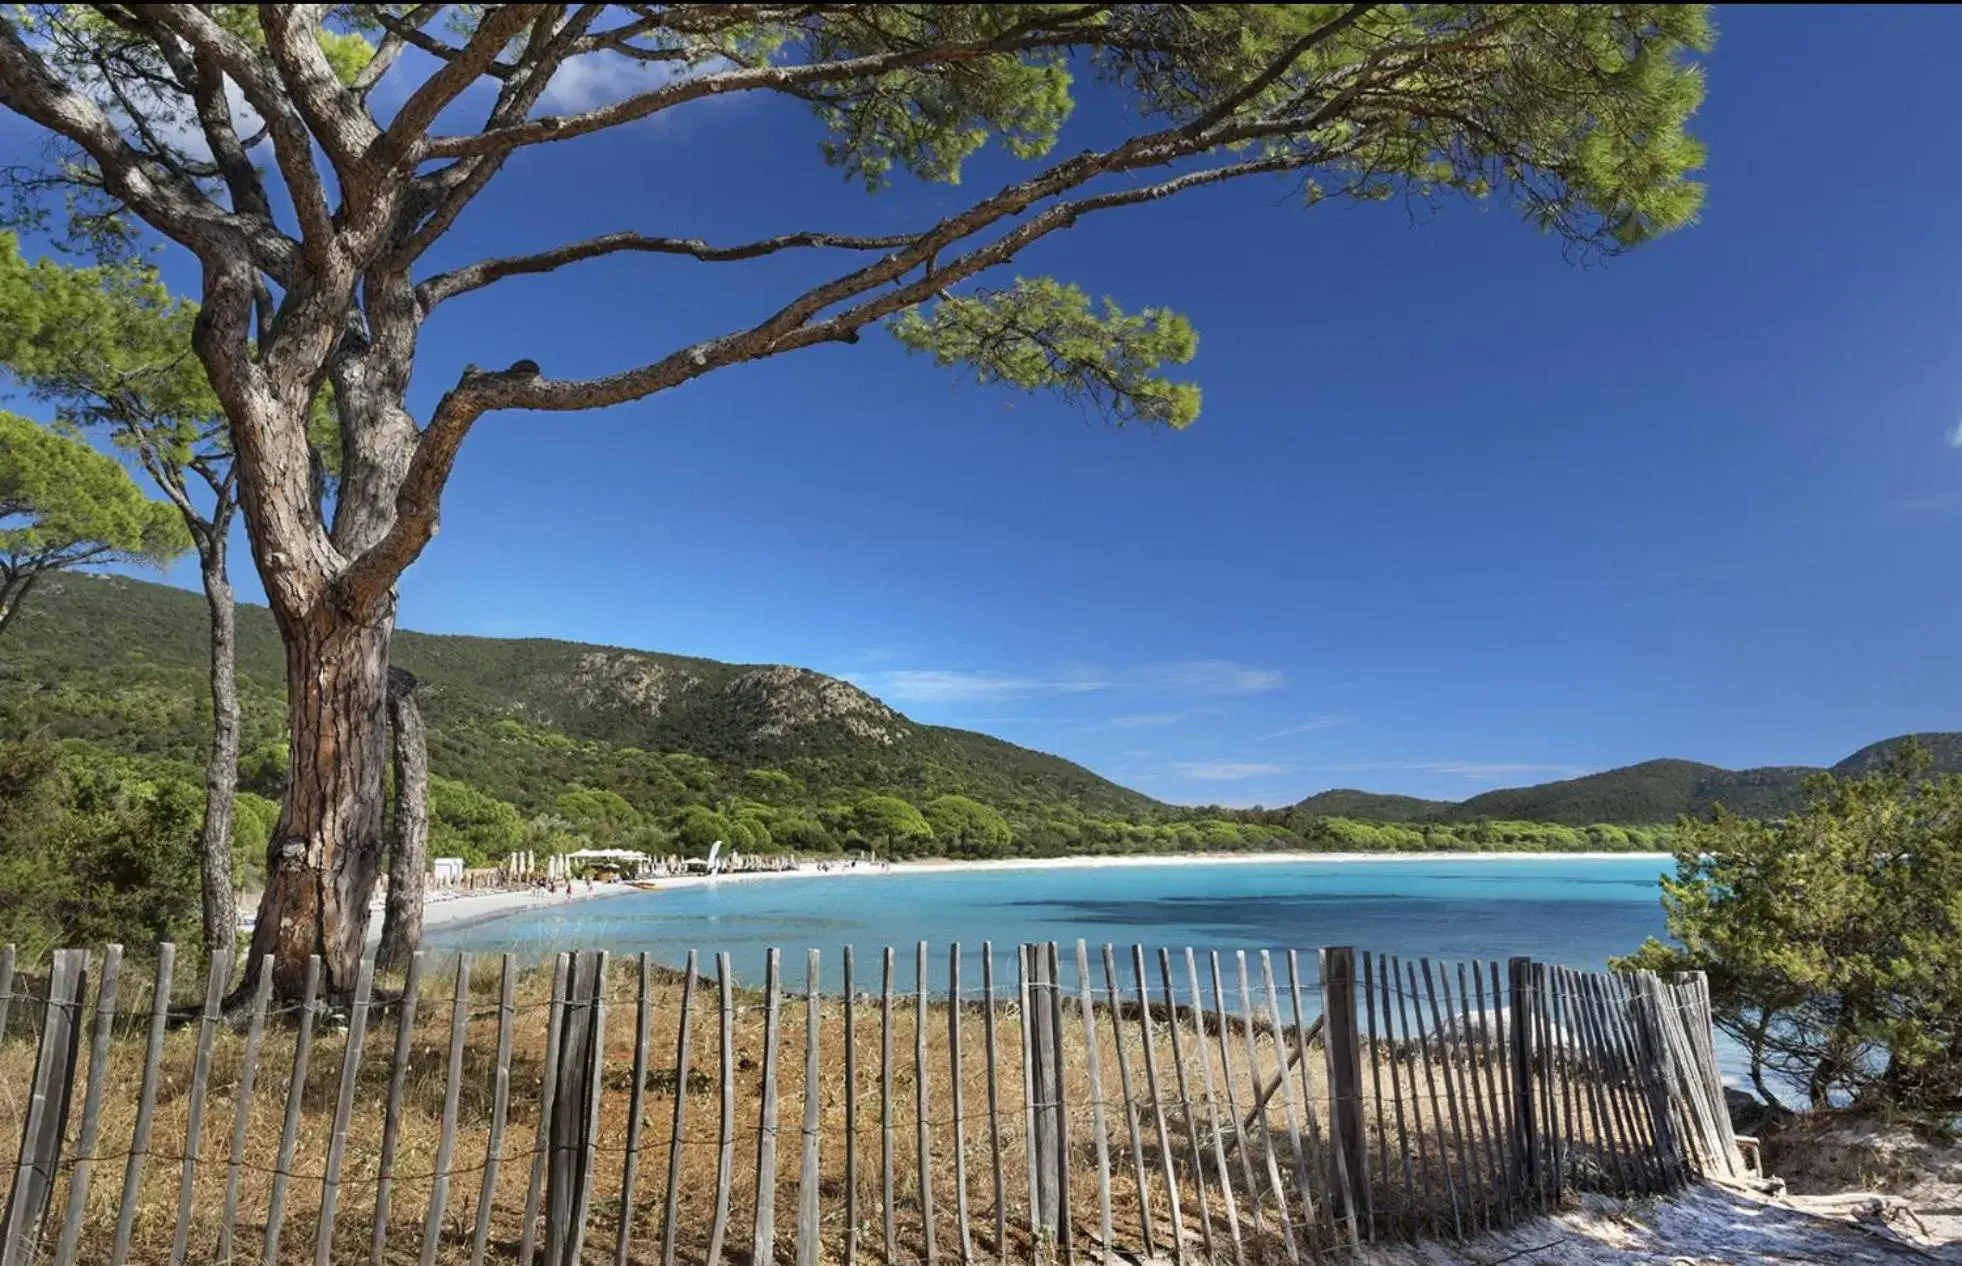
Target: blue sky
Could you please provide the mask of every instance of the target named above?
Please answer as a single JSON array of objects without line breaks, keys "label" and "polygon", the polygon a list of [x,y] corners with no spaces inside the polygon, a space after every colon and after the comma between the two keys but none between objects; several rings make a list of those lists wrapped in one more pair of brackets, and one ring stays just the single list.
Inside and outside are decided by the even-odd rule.
[{"label": "blue sky", "polygon": [[[1451,797],[1668,755],[1728,764],[1829,763],[1872,739],[1962,725],[1955,629],[1962,620],[1962,269],[1949,52],[1962,38],[1962,10],[1726,9],[1697,131],[1711,148],[1704,222],[1626,258],[1580,268],[1501,209],[1450,205],[1417,221],[1400,206],[1297,208],[1286,185],[1242,184],[1133,211],[1049,240],[1019,271],[1059,273],[1129,305],[1170,304],[1195,320],[1205,411],[1183,434],[1115,430],[1055,401],[975,388],[878,338],[716,373],[682,390],[596,415],[491,416],[472,434],[446,498],[442,535],[402,582],[402,625],[436,632],[549,636],[755,662],[790,662],[850,677],[917,720],[970,727],[1060,754],[1170,801],[1280,804],[1332,785]],[[526,153],[452,237],[446,263],[624,228],[733,241],[794,229],[890,232],[926,221],[1008,176],[1001,159],[976,162],[962,191],[912,185],[873,200],[816,161],[816,124],[783,105],[713,102],[610,136]],[[414,401],[425,407],[466,361],[492,366],[529,356],[560,377],[619,369],[769,311],[834,258],[727,265],[625,258],[495,288],[446,308],[427,329]],[[31,139],[7,122],[0,159],[24,157]],[[602,67],[566,97],[619,90]],[[1095,132],[1110,119],[1091,107],[1072,126]]]}]

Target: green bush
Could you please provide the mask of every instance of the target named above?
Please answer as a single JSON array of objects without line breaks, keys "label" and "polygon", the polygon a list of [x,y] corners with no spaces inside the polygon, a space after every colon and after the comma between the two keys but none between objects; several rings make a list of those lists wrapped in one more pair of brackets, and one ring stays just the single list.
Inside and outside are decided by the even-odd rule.
[{"label": "green bush", "polygon": [[1822,774],[1809,782],[1806,809],[1785,821],[1765,822],[1723,815],[1679,825],[1676,837],[1677,876],[1663,884],[1671,946],[1652,939],[1621,963],[1661,971],[1707,971],[1718,1025],[1747,1051],[1754,1086],[1767,1101],[1777,1103],[1776,1082],[1799,1087],[1813,1106],[1852,1103],[1950,1115],[1962,1101],[1962,775],[1925,780],[1926,754],[1909,742],[1877,773],[1842,779]]}]

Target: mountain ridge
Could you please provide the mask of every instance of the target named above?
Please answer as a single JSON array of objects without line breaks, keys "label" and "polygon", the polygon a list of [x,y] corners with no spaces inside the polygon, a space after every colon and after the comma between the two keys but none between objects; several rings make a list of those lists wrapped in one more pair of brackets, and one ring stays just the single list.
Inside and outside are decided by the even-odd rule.
[{"label": "mountain ridge", "polygon": [[[702,793],[711,777],[688,761],[719,765],[717,796],[742,794],[746,771],[781,768],[819,800],[894,793],[920,802],[946,793],[968,795],[1023,818],[1102,814],[1145,823],[1212,818],[1295,828],[1316,817],[1417,824],[1499,821],[1650,826],[1724,807],[1746,816],[1779,816],[1802,804],[1801,782],[1813,766],[1768,766],[1739,770],[1670,757],[1526,787],[1497,788],[1455,802],[1334,787],[1274,811],[1169,805],[1062,758],[981,733],[917,722],[847,681],[790,664],[729,664],[708,658],[547,638],[500,638],[400,630],[394,640],[394,662],[421,677],[437,772],[473,781],[489,767],[497,784],[523,787],[520,804],[551,804],[558,793],[549,780],[592,781],[593,773],[645,782],[657,804],[671,775]],[[206,629],[202,599],[191,591],[125,577],[67,575],[42,585],[0,651],[0,705],[22,712],[21,725],[0,724],[0,732],[44,731],[180,760],[201,760]],[[278,742],[283,711],[283,654],[269,613],[263,606],[240,604],[237,653],[250,747]],[[663,755],[674,768],[627,770],[566,753],[598,744],[618,754]],[[1931,749],[1939,772],[1962,772],[1962,732],[1929,732],[1914,736]],[[1862,746],[1830,769],[1841,774],[1870,771],[1905,735]],[[531,746],[499,754],[501,739]]]},{"label": "mountain ridge", "polygon": [[1728,811],[1746,817],[1774,817],[1793,812],[1803,804],[1803,779],[1823,771],[1843,776],[1873,771],[1902,743],[1912,738],[1930,751],[1934,773],[1962,773],[1962,732],[1931,731],[1900,735],[1866,745],[1830,767],[1787,765],[1732,770],[1702,762],[1664,758],[1525,787],[1494,789],[1457,801],[1424,799],[1343,788],[1318,792],[1290,805],[1285,812],[1344,817],[1376,822],[1453,823],[1486,819],[1536,821],[1576,826],[1599,822],[1622,824],[1667,823],[1683,816],[1703,817],[1720,804]]}]

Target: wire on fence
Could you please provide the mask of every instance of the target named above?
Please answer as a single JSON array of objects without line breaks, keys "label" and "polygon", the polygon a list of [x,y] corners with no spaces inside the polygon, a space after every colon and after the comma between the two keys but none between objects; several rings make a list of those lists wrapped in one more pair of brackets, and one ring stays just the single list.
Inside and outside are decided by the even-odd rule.
[{"label": "wire on fence", "polygon": [[[632,1102],[656,1116],[659,1097],[721,1099],[723,1128],[703,1128],[620,1132],[624,1049],[620,1040],[549,1068],[558,1037],[649,993],[644,968],[636,991],[600,970],[539,998],[504,1003],[484,979],[443,1008],[435,986],[366,998],[366,1027],[416,1019],[390,1059],[377,1043],[364,1059],[391,1065],[390,1120],[400,1115],[405,1076],[454,1104],[466,1029],[495,1020],[504,1078],[512,1030],[525,1034],[524,1076],[512,1083],[511,1124],[533,1131],[528,1146],[469,1146],[476,1122],[434,1168],[407,1172],[356,1153],[337,1174],[315,1156],[316,1121],[303,1154],[204,1156],[206,1182],[228,1172],[292,1190],[333,1186],[347,1222],[358,1194],[497,1175],[516,1185],[528,1171],[563,1182],[553,1157],[570,1149],[608,1164],[582,1168],[578,1198],[545,1202],[577,1213],[630,1193],[618,1161],[718,1155],[718,1240],[732,1187],[800,1203],[799,1238],[843,1226],[835,1173],[812,1167],[781,1185],[728,1164],[732,1142],[758,1147],[788,1132],[836,1152],[836,1103],[808,1098],[802,1125],[756,1115],[756,1083],[771,1059],[782,1072],[778,1099],[811,1094],[798,1053],[826,1084],[839,1074],[807,1045],[830,1023],[857,1014],[856,1047],[865,1047],[883,1008],[888,1030],[912,1023],[913,1059],[888,1049],[856,1077],[851,1130],[871,1130],[921,1165],[904,1183],[864,1167],[846,1183],[854,1219],[868,1210],[855,1193],[876,1187],[891,1232],[925,1236],[923,1258],[888,1240],[886,1260],[939,1264],[933,1232],[957,1221],[965,1258],[968,1226],[997,1247],[1014,1204],[1016,1233],[1042,1240],[1059,1211],[1065,1238],[1104,1243],[1117,1231],[1181,1250],[1193,1232],[1210,1241],[1222,1218],[1240,1247],[1244,1212],[1254,1241],[1320,1250],[1384,1235],[1457,1232],[1509,1221],[1559,1195],[1571,1177],[1623,1190],[1661,1190],[1700,1168],[1731,1163],[1701,986],[1528,968],[1502,984],[1501,965],[1366,957],[1332,985],[1287,953],[1283,987],[1270,957],[1234,958],[1204,986],[1191,956],[1186,981],[1174,981],[1167,954],[1154,984],[1143,949],[1107,955],[1101,982],[1047,946],[1019,987],[934,987],[920,968],[910,990],[889,971],[890,993],[815,994],[816,980],[759,991],[706,975],[729,1005],[708,1004],[691,1040],[712,1046],[761,1015],[781,1036],[764,1060],[742,1038],[744,1060],[688,1073],[636,1056]],[[10,975],[0,1001],[14,1015],[0,1059],[35,1059],[52,1016],[79,1031],[92,1001],[22,986]],[[334,1057],[338,1001],[283,1001],[258,1013],[269,1037],[299,1018],[317,1028],[311,1075],[287,1091],[310,1094],[360,1073]],[[147,1183],[175,1183],[193,1148],[143,1143],[119,1151],[95,1145],[43,1167],[56,1180],[72,1182],[78,1168],[148,1160]],[[109,1000],[112,1044],[131,1045],[155,1015],[142,990]],[[1085,1225],[1077,1184],[1094,1150],[1103,1226]],[[279,1041],[267,1045],[259,1118],[280,1110]],[[549,1103],[525,1104],[557,1079],[588,1106],[548,1121]],[[988,1096],[946,1100],[946,1075],[974,1082],[986,1067]],[[984,1010],[987,1026],[926,1025],[927,1012]],[[0,1094],[0,1120],[28,1129],[28,1105]],[[205,1086],[214,1099],[242,1094],[242,1068]],[[1004,1155],[1030,1174],[1029,1204],[1020,1204]],[[957,1184],[954,1206],[929,1199],[951,1167]],[[545,1074],[534,1071],[540,1024],[552,1034]],[[409,1119],[433,1121],[433,1105],[418,1098]],[[166,1098],[182,1093],[182,1078],[163,1076]],[[1090,1051],[1115,1064],[1096,1080]],[[982,1160],[971,1172],[950,1138]],[[497,1184],[486,1178],[479,1227]],[[957,1049],[989,1057],[949,1063]]]}]

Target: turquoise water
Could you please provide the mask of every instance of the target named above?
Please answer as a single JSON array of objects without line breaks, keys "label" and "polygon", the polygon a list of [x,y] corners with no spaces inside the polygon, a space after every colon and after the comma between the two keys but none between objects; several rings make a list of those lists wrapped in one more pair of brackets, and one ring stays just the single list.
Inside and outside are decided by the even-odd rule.
[{"label": "turquoise water", "polygon": [[[1306,950],[1338,944],[1411,958],[1501,959],[1520,954],[1591,971],[1664,931],[1657,879],[1671,864],[1656,857],[1589,859],[1549,858],[1112,866],[1076,869],[866,874],[723,883],[549,905],[427,934],[429,948],[542,956],[561,949],[602,948],[678,965],[696,948],[707,966],[716,951],[728,951],[738,980],[760,981],[767,947],[783,948],[786,979],[802,984],[806,947],[823,950],[823,988],[840,988],[840,947],[855,946],[857,987],[877,984],[881,946],[897,947],[894,987],[913,988],[915,942],[931,943],[933,988],[945,987],[947,943],[961,943],[963,986],[978,985],[980,943],[993,942],[999,982],[1013,989],[1013,946],[1024,941],[1062,942],[1068,981],[1074,940],[1115,943],[1125,965],[1130,945],[1185,947],[1227,950]],[[1304,980],[1313,980],[1312,954],[1303,963]]]}]

